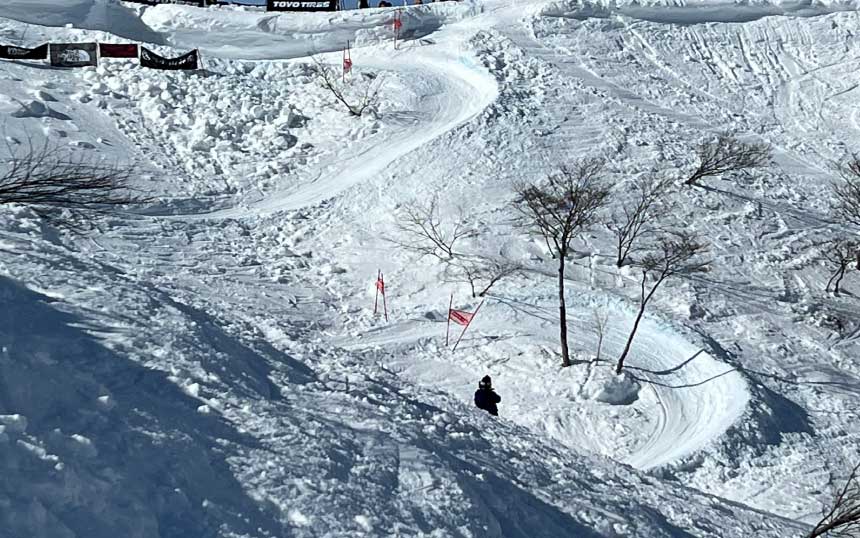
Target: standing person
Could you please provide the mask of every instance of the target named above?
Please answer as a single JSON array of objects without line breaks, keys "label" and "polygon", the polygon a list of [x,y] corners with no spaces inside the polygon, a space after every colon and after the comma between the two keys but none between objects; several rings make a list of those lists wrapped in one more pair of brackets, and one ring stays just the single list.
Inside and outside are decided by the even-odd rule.
[{"label": "standing person", "polygon": [[358,8],[360,9],[364,9],[369,8],[369,4],[368,0],[359,0],[359,4]]},{"label": "standing person", "polygon": [[495,393],[492,387],[492,382],[489,375],[483,377],[479,383],[479,387],[474,396],[475,405],[479,408],[485,410],[493,416],[498,416],[498,411],[497,404],[501,401],[501,397]]}]

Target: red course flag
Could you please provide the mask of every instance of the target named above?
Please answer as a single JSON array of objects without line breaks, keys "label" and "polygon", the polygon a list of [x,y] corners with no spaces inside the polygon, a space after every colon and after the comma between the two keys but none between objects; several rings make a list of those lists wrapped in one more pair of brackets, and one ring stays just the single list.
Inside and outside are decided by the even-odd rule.
[{"label": "red course flag", "polygon": [[457,340],[452,351],[456,351],[460,341],[483,304],[485,300],[482,300],[474,312],[453,309],[453,295],[452,293],[449,303],[446,331],[446,348],[449,344],[450,324],[453,320],[453,322],[464,327]]},{"label": "red course flag", "polygon": [[138,58],[138,44],[113,44],[99,43],[99,52],[101,57],[108,58]]},{"label": "red course flag", "polygon": [[471,321],[475,313],[452,309],[449,312],[449,319],[455,323],[460,325],[467,326]]},{"label": "red course flag", "polygon": [[343,51],[343,67],[342,82],[346,83],[345,82],[345,77],[347,73],[351,72],[352,66],[351,53],[349,41],[347,41],[346,47]]},{"label": "red course flag", "polygon": [[374,302],[374,314],[377,314],[378,310],[378,298],[381,293],[383,299],[383,303],[385,320],[388,321],[387,306],[387,301],[385,293],[385,286],[383,273],[379,269],[377,279],[375,284],[376,290],[376,294]]},{"label": "red course flag", "polygon": [[398,47],[398,38],[402,25],[401,14],[399,9],[394,15],[393,25],[394,37],[394,48],[397,49]]}]

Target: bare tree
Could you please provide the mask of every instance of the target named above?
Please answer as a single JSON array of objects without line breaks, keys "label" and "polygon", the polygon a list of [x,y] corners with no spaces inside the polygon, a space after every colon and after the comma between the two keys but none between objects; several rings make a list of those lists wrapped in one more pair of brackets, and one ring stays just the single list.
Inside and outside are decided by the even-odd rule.
[{"label": "bare tree", "polygon": [[357,81],[343,82],[341,77],[332,66],[324,63],[316,56],[312,57],[321,85],[327,89],[348,111],[351,115],[360,117],[366,111],[375,109],[379,102],[381,92],[385,78],[378,75],[369,73],[362,73],[357,77]]},{"label": "bare tree", "polygon": [[839,165],[839,171],[843,181],[841,183],[834,185],[833,189],[837,202],[834,208],[838,215],[850,223],[860,226],[860,156],[854,154],[846,163]]},{"label": "bare tree", "polygon": [[526,218],[525,227],[543,237],[558,262],[559,324],[563,367],[570,366],[565,297],[565,265],[573,240],[596,222],[598,211],[608,202],[609,190],[603,178],[604,161],[596,158],[587,158],[562,167],[560,171],[549,176],[543,181],[536,183],[521,183],[514,186],[517,196],[516,205]]},{"label": "bare tree", "polygon": [[399,210],[396,225],[406,238],[405,240],[395,239],[391,241],[423,256],[429,255],[446,262],[454,259],[456,255],[455,247],[463,241],[478,236],[479,232],[476,228],[465,223],[465,214],[462,208],[455,208],[455,213],[453,217],[446,219],[441,214],[438,194],[434,194],[428,201],[414,200],[403,204]]},{"label": "bare tree", "polygon": [[768,167],[772,162],[772,149],[767,143],[748,143],[740,141],[730,133],[720,133],[716,140],[702,142],[695,148],[699,163],[696,169],[684,183],[686,185],[699,185],[702,179],[747,170]]},{"label": "bare tree", "polygon": [[609,317],[609,309],[604,305],[597,308],[592,312],[592,320],[598,339],[597,343],[596,358],[599,362],[601,356],[601,352]]},{"label": "bare tree", "polygon": [[448,273],[452,280],[468,282],[473,297],[483,297],[499,281],[520,271],[520,265],[505,259],[477,254],[473,252],[465,242],[479,237],[480,231],[474,226],[467,224],[464,210],[460,207],[455,208],[454,213],[449,217],[443,217],[440,208],[439,195],[435,194],[426,202],[415,200],[402,205],[398,214],[397,227],[404,238],[388,239],[402,248],[417,253],[421,256],[433,256],[447,265]]},{"label": "bare tree", "polygon": [[[151,200],[130,187],[134,175],[133,168],[115,163],[97,162],[46,142],[40,146],[31,142],[17,150],[9,147],[10,156],[4,167],[0,164],[0,170],[5,169],[0,176],[0,204],[20,204],[30,206],[40,216],[58,224],[72,225],[70,218],[76,213],[99,213],[121,206],[141,204]],[[69,218],[58,216],[60,211],[66,211]]]},{"label": "bare tree", "polygon": [[833,290],[835,295],[838,296],[840,292],[840,284],[851,264],[860,257],[860,245],[857,241],[845,239],[834,239],[826,245],[823,254],[824,259],[834,268],[834,272],[828,282],[825,289],[829,292],[832,284],[834,286]]},{"label": "bare tree", "polygon": [[514,275],[522,271],[522,265],[506,259],[479,255],[460,255],[455,253],[455,257],[451,264],[456,279],[461,279],[469,284],[472,297],[484,297],[500,280]]},{"label": "bare tree", "polygon": [[[641,268],[639,310],[624,349],[618,360],[615,373],[620,374],[647,305],[663,282],[672,277],[706,270],[710,261],[701,259],[701,255],[707,252],[708,248],[706,244],[698,240],[696,236],[688,232],[676,232],[660,238],[654,250],[646,255],[637,265]],[[654,280],[646,294],[647,282],[652,275]]]},{"label": "bare tree", "polygon": [[832,538],[857,538],[860,534],[860,463],[854,467],[845,483],[837,492],[832,505],[825,510],[823,517],[810,533],[807,538],[827,537]]},{"label": "bare tree", "polygon": [[624,204],[621,209],[621,213],[615,213],[608,226],[615,236],[616,240],[616,267],[622,267],[634,249],[639,239],[655,231],[655,211],[657,207],[664,199],[672,183],[672,178],[663,176],[655,179],[651,177],[635,181],[632,191],[632,205]]}]

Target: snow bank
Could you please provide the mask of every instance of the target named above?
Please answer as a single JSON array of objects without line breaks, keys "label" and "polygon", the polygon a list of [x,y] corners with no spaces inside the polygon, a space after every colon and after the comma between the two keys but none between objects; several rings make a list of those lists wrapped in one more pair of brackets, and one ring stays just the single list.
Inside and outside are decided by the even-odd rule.
[{"label": "snow bank", "polygon": [[[343,49],[349,40],[355,47],[394,40],[393,23],[394,11],[390,9],[371,9],[344,11],[329,13],[281,13],[277,14],[226,7],[205,9],[176,5],[160,5],[144,11],[142,21],[162,34],[174,46],[181,48],[198,48],[206,53],[224,58],[245,59],[280,59],[300,57]],[[475,13],[474,5],[463,2],[444,2],[410,7],[401,11],[402,17],[401,39],[414,40],[428,35],[446,24],[460,20]]]},{"label": "snow bank", "polygon": [[612,0],[598,1],[563,0],[548,3],[540,13],[545,16],[579,19],[598,18],[609,18],[613,13],[633,18],[661,23],[686,25],[713,22],[739,23],[753,21],[764,17],[778,15],[808,17],[843,11],[855,11],[860,9],[860,3],[856,0],[828,0],[811,2],[804,0],[773,1],[769,0],[674,0],[618,1]]},{"label": "snow bank", "polygon": [[163,38],[147,26],[134,11],[113,0],[69,0],[62,2],[55,0],[4,0],[0,5],[0,17],[36,25],[65,27],[69,26],[82,29],[105,31],[124,38],[151,43],[164,43]]}]

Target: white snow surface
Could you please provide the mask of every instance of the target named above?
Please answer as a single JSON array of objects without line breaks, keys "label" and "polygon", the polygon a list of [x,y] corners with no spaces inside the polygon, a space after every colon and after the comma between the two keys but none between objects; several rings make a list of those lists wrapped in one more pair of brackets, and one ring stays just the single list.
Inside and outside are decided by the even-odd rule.
[{"label": "white snow surface", "polygon": [[[380,9],[323,14],[276,14],[240,7],[143,6],[111,0],[7,0],[0,5],[0,42],[29,47],[49,41],[137,41],[169,55],[199,47],[206,69],[196,73],[147,71],[129,60],[104,60],[98,68],[53,69],[41,62],[0,61],[1,157],[47,142],[86,160],[130,164],[138,187],[154,197],[147,207],[95,218],[87,231],[56,228],[25,206],[0,205],[0,536],[14,538],[371,536],[478,537],[803,537],[847,466],[859,458],[860,314],[856,273],[847,276],[842,297],[828,296],[815,249],[838,229],[828,213],[831,163],[860,148],[858,7],[855,1],[758,2],[449,2],[405,8],[402,41],[392,46],[394,10]],[[614,266],[612,236],[600,225],[578,240],[568,275],[568,312],[575,365],[559,368],[553,261],[542,243],[515,226],[512,184],[542,177],[570,159],[586,155],[606,157],[618,210],[630,179],[647,174],[682,175],[693,166],[692,144],[725,129],[774,145],[776,165],[770,170],[673,190],[661,218],[666,225],[694,229],[712,242],[712,271],[666,283],[640,326],[622,378],[611,371],[634,320],[639,275]],[[494,286],[456,352],[444,344],[449,294],[459,309],[475,310],[481,302],[439,262],[404,250],[398,222],[405,204],[435,196],[450,219],[460,211],[481,234],[463,247],[529,269]],[[351,118],[317,81],[310,55],[337,66],[346,40],[353,42],[353,87],[369,76],[384,77],[382,98],[371,114]],[[473,408],[476,381],[489,373],[502,399],[498,419]],[[375,274],[386,275],[389,322],[373,312]],[[610,314],[599,356],[593,317],[598,310]]]}]

